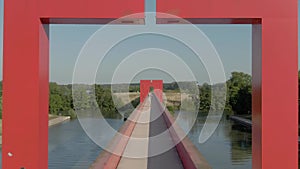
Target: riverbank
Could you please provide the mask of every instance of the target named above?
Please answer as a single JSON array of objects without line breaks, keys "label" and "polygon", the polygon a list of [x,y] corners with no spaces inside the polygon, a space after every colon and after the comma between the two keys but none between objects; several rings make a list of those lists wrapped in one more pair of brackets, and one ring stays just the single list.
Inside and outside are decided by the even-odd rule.
[{"label": "riverbank", "polygon": [[[49,116],[49,121],[48,126],[50,127],[57,124],[61,123],[67,120],[70,120],[70,116]],[[0,145],[2,145],[2,119],[0,119]]]},{"label": "riverbank", "polygon": [[61,123],[67,120],[70,120],[72,118],[69,116],[58,116],[54,118],[52,117],[50,118],[49,116],[49,120],[48,125],[50,127],[57,124]]}]

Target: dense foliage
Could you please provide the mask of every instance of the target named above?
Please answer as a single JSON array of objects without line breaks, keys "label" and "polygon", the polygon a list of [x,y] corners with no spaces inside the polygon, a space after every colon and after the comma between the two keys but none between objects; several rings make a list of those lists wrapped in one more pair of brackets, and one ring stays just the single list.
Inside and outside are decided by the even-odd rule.
[{"label": "dense foliage", "polygon": [[[199,112],[204,113],[208,113],[209,110],[213,111],[221,111],[221,107],[225,106],[224,112],[231,114],[239,114],[237,115],[246,114],[251,114],[252,95],[251,94],[252,90],[251,89],[251,76],[247,74],[240,72],[232,72],[231,77],[226,83],[226,85],[222,84],[208,85],[210,84],[205,83],[199,87],[200,97],[200,101]],[[227,92],[226,95],[226,102],[222,98],[223,92]],[[214,88],[215,93],[213,98],[211,92]],[[212,105],[212,100],[214,101]]]},{"label": "dense foliage", "polygon": [[[251,94],[251,76],[247,74],[240,72],[232,72],[231,77],[226,83],[227,91],[226,102],[218,101],[218,95],[221,95],[221,91],[223,91],[224,84],[216,84],[212,85],[205,83],[199,86],[199,97],[200,101],[199,110],[202,113],[208,113],[209,110],[218,111],[222,104],[225,104],[225,112],[232,114],[242,115],[251,113],[251,107],[252,103]],[[72,85],[60,85],[51,82],[49,85],[50,89],[49,96],[49,113],[56,115],[68,115],[72,117],[76,117],[72,97]],[[110,89],[112,85],[95,85],[95,91],[96,101],[98,105],[104,114],[105,117],[115,117],[119,116],[116,110],[122,104],[118,104],[119,100],[115,98],[113,100]],[[127,85],[115,86],[118,90],[122,91],[125,87],[131,91],[139,91],[139,84],[134,84],[129,86]],[[174,83],[164,84],[164,91],[179,91],[178,83]],[[0,118],[2,118],[2,82],[0,82]],[[88,91],[82,91],[81,97],[89,97]],[[213,89],[218,92],[212,98],[211,91]],[[300,88],[300,70],[298,76],[299,86],[299,90]],[[92,103],[82,103],[82,106],[88,106]],[[138,99],[133,101],[135,106],[138,105]],[[216,100],[212,105],[211,100]],[[300,89],[298,95],[300,96]],[[116,104],[112,101],[115,100]],[[300,104],[299,109],[300,111]]]},{"label": "dense foliage", "polygon": [[[76,115],[74,109],[84,110],[88,110],[97,107],[101,110],[102,115],[107,118],[119,118],[121,117],[117,110],[122,104],[120,99],[116,98],[113,99],[110,89],[107,85],[103,86],[99,85],[95,85],[95,94],[91,90],[87,90],[92,86],[84,85],[77,85],[76,88],[77,89],[73,96],[77,98],[78,102],[73,103],[72,94],[72,85],[59,85],[55,83],[50,83],[49,114],[60,115],[66,115],[70,116],[75,119]],[[93,100],[97,100],[94,104]]]},{"label": "dense foliage", "polygon": [[[72,95],[72,85],[60,85],[54,82],[49,82],[49,114],[56,115],[72,116],[70,118],[76,118],[76,114],[74,108],[73,100]],[[97,105],[100,109],[104,117],[111,118],[120,118],[120,114],[116,112],[118,107],[119,109],[123,105],[122,101],[118,98],[112,98],[111,91],[111,85],[95,85],[95,94]],[[0,80],[0,119],[2,119],[2,83]],[[90,107],[93,103],[84,102],[80,102],[80,107],[85,109]],[[92,96],[90,92],[83,90],[79,97],[85,97],[87,98]],[[129,87],[129,91],[138,91],[139,89],[138,85],[134,84]],[[139,98],[132,101],[131,104],[135,108],[139,103]],[[83,100],[85,99],[80,99]]]},{"label": "dense foliage", "polygon": [[70,85],[60,85],[51,82],[49,85],[49,112],[50,114],[59,115],[68,115],[72,117],[72,118],[76,117],[76,115],[73,110],[72,93],[72,86]]}]

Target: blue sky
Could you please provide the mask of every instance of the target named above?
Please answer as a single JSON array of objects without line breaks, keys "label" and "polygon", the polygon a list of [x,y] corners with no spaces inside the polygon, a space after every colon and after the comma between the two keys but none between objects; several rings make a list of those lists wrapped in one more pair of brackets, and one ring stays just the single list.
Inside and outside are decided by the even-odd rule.
[{"label": "blue sky", "polygon": [[[70,83],[72,79],[72,75],[75,62],[80,50],[87,39],[102,26],[100,25],[50,25],[50,81],[54,81],[60,83]],[[227,78],[230,76],[230,72],[235,71],[242,71],[247,73],[251,73],[251,25],[197,25],[209,38],[215,46],[222,60]],[[3,31],[3,0],[0,0],[0,79],[2,79]],[[196,77],[200,83],[208,81],[204,67],[199,64],[192,63],[191,61],[190,66],[196,71],[192,71],[199,77]],[[104,66],[99,69],[99,77],[101,82],[108,82],[113,71],[109,66]],[[156,78],[151,76],[156,76],[159,78],[166,78],[167,75],[158,75],[162,73],[147,71],[144,74],[144,78]],[[105,60],[107,65],[117,65],[118,61],[123,57],[120,56],[113,56]],[[153,11],[156,4],[148,0],[147,1],[146,11]],[[162,38],[148,37],[144,37],[144,39],[150,39],[149,44],[150,46],[156,43],[158,38],[160,42]],[[141,38],[137,38],[129,42],[133,45],[145,44]],[[168,43],[170,45],[160,44],[166,48],[172,46],[172,42]],[[111,51],[111,56],[118,52]],[[183,60],[186,59],[187,56],[182,56]],[[178,48],[174,42],[173,47]],[[144,45],[140,45],[141,49]],[[122,49],[122,44],[119,50]]]}]

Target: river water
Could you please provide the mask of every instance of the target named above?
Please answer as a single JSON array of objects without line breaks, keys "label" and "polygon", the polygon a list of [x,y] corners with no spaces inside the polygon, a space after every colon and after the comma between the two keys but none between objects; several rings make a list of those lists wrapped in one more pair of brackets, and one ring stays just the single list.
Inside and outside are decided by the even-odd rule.
[{"label": "river water", "polygon": [[[207,142],[200,144],[198,140],[199,135],[205,121],[205,117],[198,117],[195,124],[193,125],[193,120],[189,114],[190,113],[185,113],[184,118],[180,118],[180,124],[182,128],[192,127],[188,135],[191,140],[214,169],[250,169],[252,160],[251,143],[251,134],[252,133],[233,128],[234,124],[224,118],[223,118],[215,132]],[[49,169],[84,169],[89,167],[102,150],[102,149],[89,139],[79,124],[78,120],[72,120],[50,127],[49,130]],[[118,129],[123,124],[123,120],[113,119],[107,119],[108,122],[113,128]]]},{"label": "river water", "polygon": [[[49,169],[87,169],[93,162],[98,156],[102,150],[99,146],[94,143],[86,134],[82,128],[78,120],[72,120],[50,127],[49,130],[49,140],[48,144],[49,164]],[[113,119],[106,119],[107,122],[114,128],[118,130],[123,124],[123,120]]]},{"label": "river water", "polygon": [[[188,136],[208,162],[214,169],[252,169],[252,157],[251,136],[251,132],[246,130],[223,117],[214,133],[205,143],[201,144],[199,142],[199,136],[205,122],[207,116],[197,117],[196,122],[193,118],[194,116],[187,112],[183,112],[179,121],[180,126],[186,131],[190,127],[192,129],[188,132]],[[194,120],[195,122],[193,125]]]}]

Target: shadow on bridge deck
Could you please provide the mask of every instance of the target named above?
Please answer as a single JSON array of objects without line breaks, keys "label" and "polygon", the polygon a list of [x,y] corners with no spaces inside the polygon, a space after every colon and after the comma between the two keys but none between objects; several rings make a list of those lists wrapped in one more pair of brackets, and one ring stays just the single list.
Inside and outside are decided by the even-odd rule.
[{"label": "shadow on bridge deck", "polygon": [[[149,154],[150,156],[163,149],[169,147],[174,147],[161,154],[154,156],[148,158],[148,169],[160,169],[158,168],[165,169],[183,169],[183,165],[175,147],[171,136],[169,132],[165,133],[167,134],[162,134],[163,132],[168,131],[168,127],[165,121],[162,110],[161,110],[160,106],[155,97],[152,97],[151,101],[150,128],[150,132],[149,137],[155,137],[159,139],[150,139],[149,144]],[[158,138],[160,134],[164,136],[160,139]]]},{"label": "shadow on bridge deck", "polygon": [[[195,169],[199,168],[204,169],[211,169],[209,165],[197,149],[187,137],[184,137],[177,145],[179,138],[184,134],[182,129],[178,126],[174,124],[174,120],[168,110],[164,108],[155,95],[154,94],[138,106],[136,110],[132,113],[119,132],[125,135],[125,138],[115,137],[109,146],[113,147],[119,154],[115,154],[105,151],[104,150],[91,166],[90,169],[112,169],[116,168],[123,169],[142,169],[146,168],[151,169],[165,169],[169,168],[176,169],[180,169],[184,168],[191,169]],[[142,140],[144,141],[136,142],[136,138],[146,138]],[[151,110],[149,106],[151,102]]]}]

